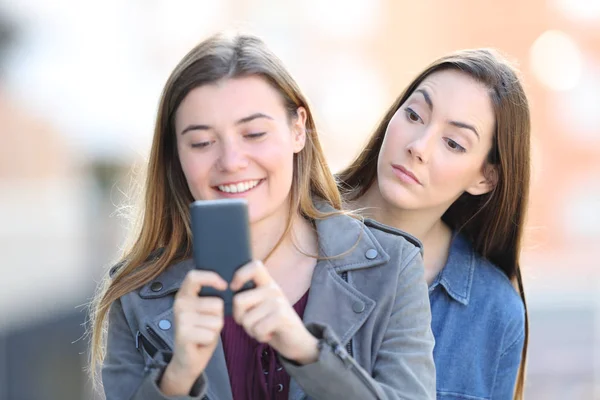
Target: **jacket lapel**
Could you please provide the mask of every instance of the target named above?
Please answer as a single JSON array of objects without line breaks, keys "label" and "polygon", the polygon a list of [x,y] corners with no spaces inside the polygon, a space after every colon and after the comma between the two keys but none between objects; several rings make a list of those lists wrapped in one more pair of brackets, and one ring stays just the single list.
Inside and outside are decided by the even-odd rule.
[{"label": "jacket lapel", "polygon": [[352,283],[353,276],[352,271],[379,266],[389,261],[389,257],[371,233],[362,222],[344,215],[340,215],[317,221],[317,231],[319,239],[319,247],[320,257],[312,277],[309,297],[304,316],[304,322],[325,324],[332,328],[345,346],[367,319],[375,306],[375,301],[359,291]]},{"label": "jacket lapel", "polygon": [[320,261],[313,275],[309,297],[304,316],[305,324],[316,323],[330,326],[345,346],[366,320],[375,307],[375,301],[360,292],[349,283],[345,281],[327,261]]},{"label": "jacket lapel", "polygon": [[[309,296],[303,319],[305,324],[316,323],[329,326],[336,334],[345,347],[369,317],[376,305],[375,301],[358,290],[352,285],[353,271],[377,266],[389,262],[389,257],[362,222],[345,216],[340,216],[317,221],[317,228],[321,257],[316,266],[312,278]],[[290,383],[289,400],[299,400],[305,398],[305,394],[299,385],[293,379]],[[346,273],[347,281],[341,276]]]}]

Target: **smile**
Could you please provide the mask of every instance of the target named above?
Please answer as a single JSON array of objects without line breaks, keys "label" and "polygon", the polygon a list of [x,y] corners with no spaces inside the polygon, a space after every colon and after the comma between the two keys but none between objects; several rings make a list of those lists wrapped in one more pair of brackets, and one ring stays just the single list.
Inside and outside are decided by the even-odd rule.
[{"label": "smile", "polygon": [[252,180],[248,181],[244,181],[236,183],[223,185],[218,185],[217,187],[219,191],[227,193],[243,193],[248,191],[256,187],[262,180]]}]

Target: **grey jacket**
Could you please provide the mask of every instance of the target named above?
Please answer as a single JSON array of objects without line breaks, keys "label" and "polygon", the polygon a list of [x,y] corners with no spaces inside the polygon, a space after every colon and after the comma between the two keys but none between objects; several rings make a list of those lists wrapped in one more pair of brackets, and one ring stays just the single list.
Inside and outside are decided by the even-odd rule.
[{"label": "grey jacket", "polygon": [[[364,223],[347,216],[337,216],[316,222],[321,257],[314,270],[308,302],[304,314],[304,321],[310,331],[320,340],[320,356],[316,363],[300,366],[284,359],[280,361],[291,377],[289,400],[312,399],[435,399],[435,370],[432,352],[434,347],[428,293],[418,241],[403,233],[368,220]],[[109,317],[107,352],[102,371],[103,384],[107,400],[147,400],[170,399],[159,391],[157,384],[172,353],[174,334],[172,306],[175,294],[188,271],[195,267],[191,259],[173,265],[148,284],[124,296],[112,305]],[[231,400],[232,396],[222,343],[219,343],[205,371],[197,380],[190,395],[175,399]]]}]

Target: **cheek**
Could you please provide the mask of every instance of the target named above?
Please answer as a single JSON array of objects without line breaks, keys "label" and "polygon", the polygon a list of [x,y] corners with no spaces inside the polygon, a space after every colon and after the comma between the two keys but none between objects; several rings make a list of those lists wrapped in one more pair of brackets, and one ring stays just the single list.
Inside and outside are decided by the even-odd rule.
[{"label": "cheek", "polygon": [[288,129],[281,129],[281,131],[273,132],[270,137],[255,148],[253,148],[253,153],[260,158],[262,164],[269,167],[269,169],[274,169],[286,167],[290,163],[293,158],[294,150],[296,143],[293,141],[292,134]]},{"label": "cheek", "polygon": [[434,187],[436,191],[455,195],[464,191],[467,187],[476,173],[473,167],[475,165],[473,161],[466,158],[462,160],[452,159],[452,157],[442,157],[437,158],[438,162],[432,162],[430,172],[430,185]]},{"label": "cheek", "polygon": [[210,169],[210,155],[204,155],[201,156],[190,151],[183,151],[179,150],[179,157],[182,169],[191,191],[196,194],[204,189],[203,186],[207,186],[209,182],[208,178]]},{"label": "cheek", "polygon": [[401,154],[406,145],[407,137],[407,132],[401,121],[397,117],[391,121],[386,131],[381,150],[381,157],[386,160],[393,160],[398,158],[397,156]]},{"label": "cheek", "polygon": [[273,143],[272,145],[266,146],[261,150],[260,155],[261,163],[271,176],[277,176],[280,180],[291,174],[290,170],[293,168],[293,157],[294,155],[291,143]]}]

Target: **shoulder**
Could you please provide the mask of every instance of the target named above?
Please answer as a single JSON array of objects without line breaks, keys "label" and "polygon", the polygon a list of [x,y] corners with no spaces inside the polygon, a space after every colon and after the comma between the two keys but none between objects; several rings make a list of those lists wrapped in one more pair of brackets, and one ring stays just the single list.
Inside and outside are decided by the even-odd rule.
[{"label": "shoulder", "polygon": [[485,296],[488,300],[499,308],[505,311],[508,316],[519,317],[523,315],[524,311],[524,304],[518,292],[504,272],[498,267],[489,261],[475,254],[474,259],[475,264],[473,280],[473,289],[478,299],[482,299]]},{"label": "shoulder", "polygon": [[417,268],[422,270],[422,258],[419,254],[421,250],[420,243],[405,233],[384,225],[350,215],[341,213],[324,219],[315,221],[318,235],[320,256],[328,258],[334,267],[341,270],[356,269],[363,269],[384,264],[390,270],[396,270],[400,274],[405,270],[411,270]]},{"label": "shoulder", "polygon": [[477,311],[483,315],[487,315],[492,320],[491,323],[505,332],[506,339],[512,341],[523,335],[525,324],[525,306],[520,295],[504,272],[498,267],[488,260],[482,257],[472,250],[473,272],[470,306],[474,307]]},{"label": "shoulder", "polygon": [[[111,267],[108,272],[110,279],[113,279],[122,269],[127,263],[127,259],[123,258],[116,264]],[[145,263],[158,259],[164,251],[164,248],[158,248],[150,253],[144,262]]]},{"label": "shoulder", "polygon": [[425,284],[424,277],[423,254],[423,245],[417,238],[401,230],[370,219],[364,219],[363,223],[364,229],[381,247],[388,258],[386,265],[390,268],[397,271],[398,275],[403,280],[421,279]]},{"label": "shoulder", "polygon": [[392,258],[400,256],[404,259],[408,257],[413,257],[422,250],[421,244],[417,239],[406,233],[396,229],[379,223],[369,219],[365,219],[352,213],[336,212],[324,218],[314,220],[318,236],[320,249],[326,257],[331,257],[335,255],[345,254],[350,258],[355,257],[370,258],[365,254],[358,254],[363,250],[367,251],[371,249],[379,254],[386,254]]},{"label": "shoulder", "polygon": [[417,248],[422,252],[423,246],[420,240],[408,233],[393,227],[386,225],[374,220],[368,218],[364,220],[365,226],[369,227],[373,231],[383,233],[388,235],[386,236],[399,237],[405,241]]},{"label": "shoulder", "polygon": [[417,238],[403,231],[368,218],[363,220],[365,228],[377,239],[384,249],[389,250],[396,248],[403,250],[404,253],[420,253],[422,258],[423,252],[423,245]]}]

